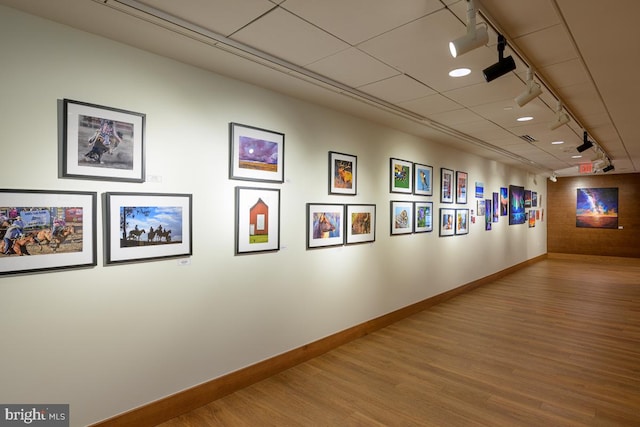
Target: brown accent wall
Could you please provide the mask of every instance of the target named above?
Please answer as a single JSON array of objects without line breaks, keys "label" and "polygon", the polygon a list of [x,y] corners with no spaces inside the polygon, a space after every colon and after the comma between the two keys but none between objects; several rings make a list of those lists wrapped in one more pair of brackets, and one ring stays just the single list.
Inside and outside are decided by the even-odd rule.
[{"label": "brown accent wall", "polygon": [[[613,175],[598,175],[571,177],[559,177],[557,182],[548,182],[547,189],[548,194],[545,209],[547,224],[547,252],[552,253],[565,253],[610,256],[631,257],[640,258],[640,174],[615,174]],[[623,229],[612,229],[580,228],[576,227],[576,201],[578,188],[611,188],[618,187],[618,225]]]}]

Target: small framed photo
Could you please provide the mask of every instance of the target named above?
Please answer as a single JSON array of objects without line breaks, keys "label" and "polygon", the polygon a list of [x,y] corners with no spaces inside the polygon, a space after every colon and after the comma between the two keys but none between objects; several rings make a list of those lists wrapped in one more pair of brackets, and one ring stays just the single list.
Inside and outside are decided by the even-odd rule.
[{"label": "small framed photo", "polygon": [[428,196],[432,196],[433,192],[433,167],[428,165],[414,163],[414,194],[419,195]]},{"label": "small framed photo", "polygon": [[93,192],[85,192],[0,189],[0,275],[19,274],[71,268],[91,267],[96,265],[96,212],[97,194]]},{"label": "small framed photo", "polygon": [[433,231],[433,202],[414,202],[414,212],[415,216],[414,221],[414,230],[416,233],[429,232]]},{"label": "small framed photo", "polygon": [[230,123],[230,166],[229,175],[230,179],[280,183],[284,182],[284,149],[285,135],[282,133],[236,123]]},{"label": "small framed photo", "polygon": [[445,168],[441,168],[441,195],[440,199],[441,203],[453,203],[454,179],[454,174],[453,170]]},{"label": "small framed photo", "polygon": [[332,194],[353,195],[357,195],[357,156],[329,151],[329,193]]},{"label": "small framed photo", "polygon": [[271,188],[260,188],[236,187],[236,218],[235,228],[236,232],[235,255],[241,254],[261,252],[276,251],[280,249],[280,190]]},{"label": "small framed photo", "polygon": [[468,184],[468,173],[460,171],[456,171],[456,204],[467,204]]},{"label": "small framed photo", "polygon": [[63,99],[63,109],[60,174],[64,178],[77,178],[101,180],[137,182],[144,182],[145,164],[145,114],[82,102]]},{"label": "small framed photo", "polygon": [[346,244],[351,244],[371,242],[375,242],[376,218],[376,204],[348,204],[346,207]]},{"label": "small framed photo", "polygon": [[405,201],[391,201],[391,235],[409,234],[413,233],[413,221],[414,217],[413,210],[413,202]]},{"label": "small framed photo", "polygon": [[439,213],[439,236],[450,236],[454,235],[455,231],[456,210],[452,208],[440,208]]},{"label": "small framed photo", "polygon": [[394,158],[390,158],[390,191],[396,193],[412,194],[413,190],[413,163],[408,161]]},{"label": "small framed photo", "polygon": [[344,215],[344,205],[340,204],[327,204],[307,203],[307,249],[343,245],[345,241],[345,233],[344,226],[345,222]]},{"label": "small framed photo", "polygon": [[114,193],[105,193],[105,261],[106,265],[130,262],[138,262],[188,256],[192,255],[192,194],[130,193]]},{"label": "small framed photo", "polygon": [[456,209],[455,212],[456,217],[455,220],[455,234],[458,235],[468,234],[469,230],[469,209]]}]

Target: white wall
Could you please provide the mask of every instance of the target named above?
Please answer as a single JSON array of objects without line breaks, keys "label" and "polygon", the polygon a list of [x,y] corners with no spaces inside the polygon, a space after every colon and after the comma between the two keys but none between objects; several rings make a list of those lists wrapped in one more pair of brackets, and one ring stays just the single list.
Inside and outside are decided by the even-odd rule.
[{"label": "white wall", "polygon": [[[0,102],[2,162],[1,188],[60,190],[193,193],[193,264],[181,267],[175,259],[104,267],[101,227],[98,234],[98,267],[0,278],[0,403],[71,403],[72,425],[87,425],[217,377],[490,274],[546,252],[546,222],[531,229],[526,225],[510,226],[505,216],[487,232],[480,217],[467,236],[439,238],[437,228],[431,233],[390,237],[389,232],[389,200],[433,200],[437,212],[439,197],[422,198],[388,193],[389,157],[395,157],[433,165],[438,185],[440,167],[469,172],[470,182],[484,181],[486,196],[508,184],[521,185],[538,192],[546,203],[545,179],[394,130],[223,77],[15,11],[0,6]],[[58,101],[66,98],[146,113],[146,174],[158,176],[163,182],[142,184],[57,178]],[[228,124],[231,120],[285,133],[285,184],[264,186],[281,188],[281,248],[280,252],[234,257],[234,187],[263,185],[228,179]],[[375,243],[316,250],[305,250],[305,203],[376,203],[378,224]],[[327,159],[329,150],[358,155],[358,196],[328,196]],[[477,208],[471,187],[468,208]]]}]

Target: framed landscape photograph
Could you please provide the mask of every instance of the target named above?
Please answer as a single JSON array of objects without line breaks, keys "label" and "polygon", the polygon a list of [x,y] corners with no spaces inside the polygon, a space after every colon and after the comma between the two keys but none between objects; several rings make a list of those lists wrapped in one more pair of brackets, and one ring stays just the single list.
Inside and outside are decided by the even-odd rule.
[{"label": "framed landscape photograph", "polygon": [[509,225],[524,224],[526,219],[525,216],[525,190],[523,186],[509,185]]},{"label": "framed landscape photograph", "polygon": [[60,146],[60,176],[64,178],[76,178],[117,181],[144,182],[145,172],[145,114],[82,102],[63,99],[62,140]]},{"label": "framed landscape photograph", "polygon": [[505,187],[501,187],[500,190],[500,216],[507,216],[508,214],[509,198],[508,193],[508,189]]},{"label": "framed landscape photograph", "polygon": [[433,229],[433,202],[414,202],[414,233],[431,232]]},{"label": "framed landscape photograph", "polygon": [[236,233],[235,244],[235,255],[242,254],[275,251],[280,249],[280,189],[263,188],[236,187],[236,203],[235,226]]},{"label": "framed landscape photograph", "polygon": [[456,210],[452,208],[440,208],[439,213],[439,236],[450,236],[454,235],[455,231]]},{"label": "framed landscape photograph", "polygon": [[419,195],[428,196],[432,196],[433,192],[433,167],[428,165],[414,163],[414,194]]},{"label": "framed landscape photograph", "polygon": [[329,204],[307,203],[307,249],[343,245],[345,242],[345,230],[344,205],[340,204]]},{"label": "framed landscape photograph", "polygon": [[350,244],[371,242],[375,242],[376,218],[376,204],[346,204],[346,244]]},{"label": "framed landscape photograph", "polygon": [[441,168],[441,180],[440,184],[441,190],[441,195],[440,199],[441,203],[453,203],[454,197],[453,198],[454,184],[454,174],[453,170],[445,168]]},{"label": "framed landscape photograph", "polygon": [[581,228],[599,228],[618,229],[618,187],[614,188],[578,188],[576,200],[576,227]]},{"label": "framed landscape photograph", "polygon": [[468,234],[469,230],[469,209],[456,209],[455,212],[456,217],[455,218],[455,234],[458,235]]},{"label": "framed landscape photograph", "polygon": [[408,161],[394,158],[390,158],[390,192],[410,194],[413,192],[413,163]]},{"label": "framed landscape photograph", "polygon": [[134,193],[120,193],[113,192],[105,194],[105,261],[106,265],[129,262],[138,262],[188,256],[192,255],[192,194]]},{"label": "framed landscape photograph", "polygon": [[357,195],[357,156],[329,151],[329,193],[332,194],[353,195]]},{"label": "framed landscape photograph", "polygon": [[460,171],[456,171],[456,204],[467,204],[468,184],[468,173]]},{"label": "framed landscape photograph", "polygon": [[91,267],[96,265],[96,212],[97,194],[93,192],[86,192],[0,189],[0,275],[32,273],[50,270]]},{"label": "framed landscape photograph", "polygon": [[391,201],[391,235],[397,235],[413,233],[413,220],[414,216],[413,211],[413,202],[405,201]]},{"label": "framed landscape photograph", "polygon": [[284,149],[285,135],[282,133],[231,122],[230,127],[230,161],[229,178],[242,180],[284,183]]}]

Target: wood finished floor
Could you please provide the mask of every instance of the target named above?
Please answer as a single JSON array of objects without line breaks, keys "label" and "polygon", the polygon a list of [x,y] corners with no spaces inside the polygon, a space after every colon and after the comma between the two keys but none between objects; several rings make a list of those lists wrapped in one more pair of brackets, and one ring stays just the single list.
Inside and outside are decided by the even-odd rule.
[{"label": "wood finished floor", "polygon": [[163,424],[162,427],[207,426],[592,426],[640,426],[640,259],[596,258],[585,261],[551,257],[504,278],[457,297]]}]

